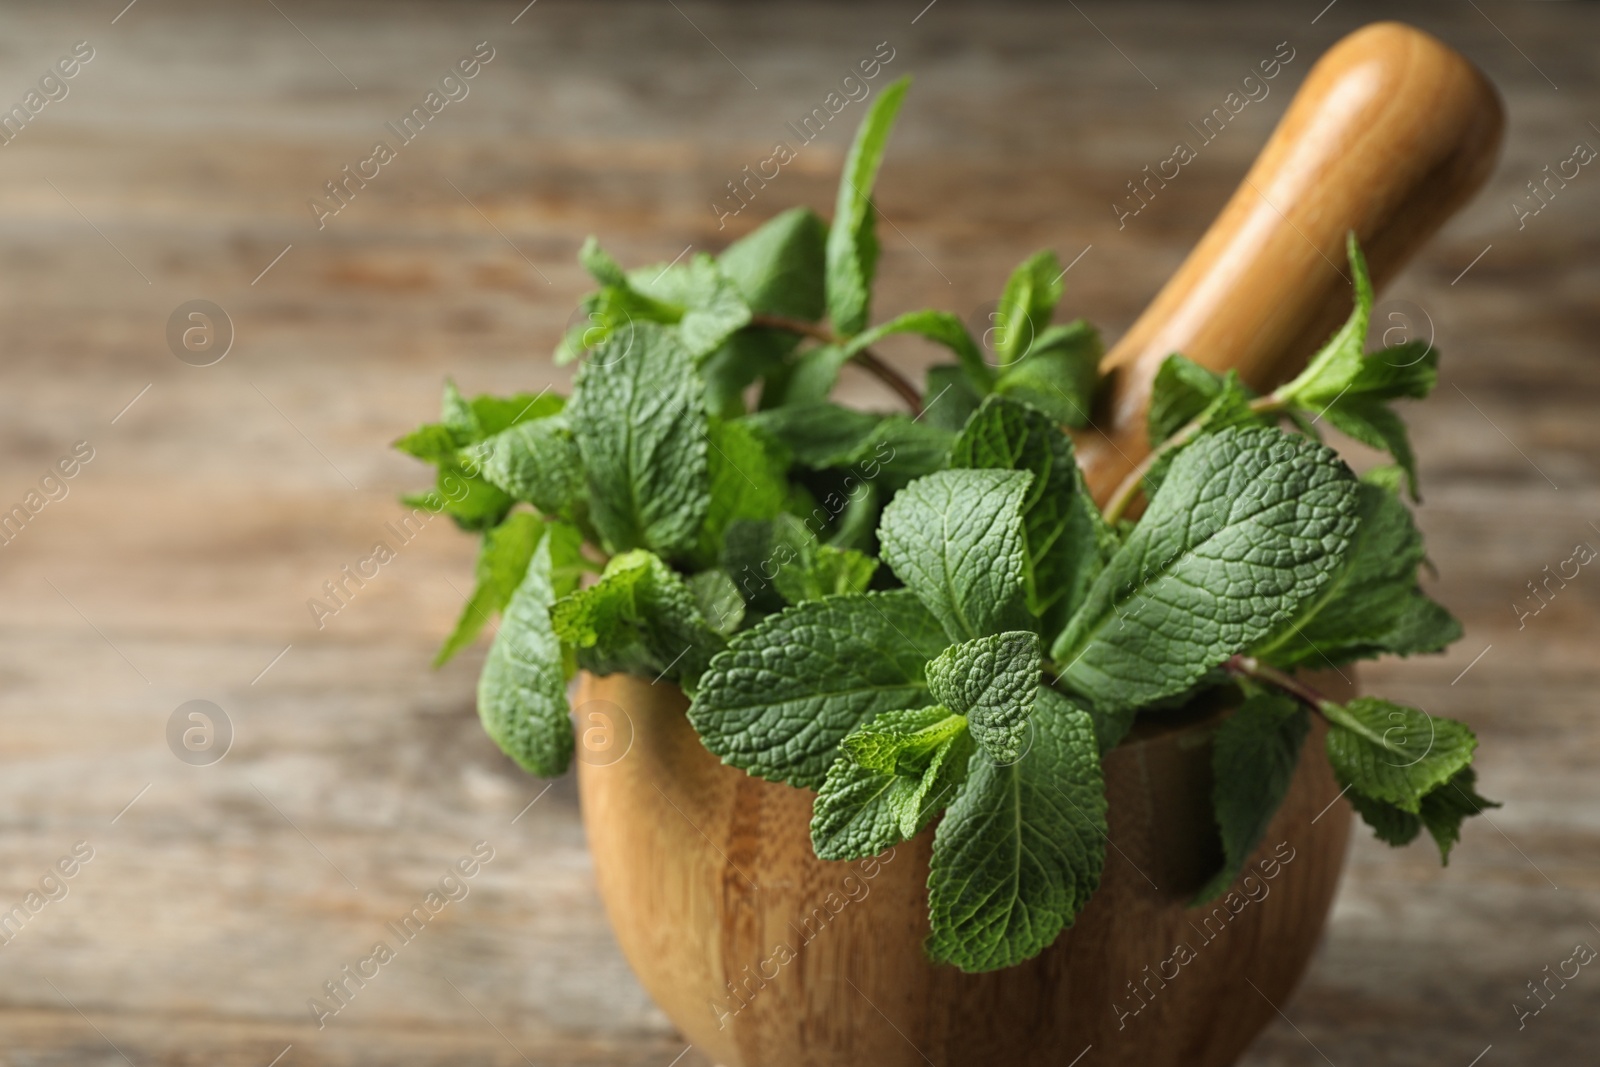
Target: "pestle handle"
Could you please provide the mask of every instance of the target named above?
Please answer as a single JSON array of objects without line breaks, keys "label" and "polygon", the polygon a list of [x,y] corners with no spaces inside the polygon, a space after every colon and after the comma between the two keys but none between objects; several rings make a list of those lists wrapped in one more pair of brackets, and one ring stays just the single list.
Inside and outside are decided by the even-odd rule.
[{"label": "pestle handle", "polygon": [[1145,417],[1154,376],[1165,357],[1176,351],[1215,371],[1236,369],[1249,386],[1264,392],[1290,378],[1348,314],[1353,298],[1344,246],[1347,232],[1353,229],[1367,257],[1375,286],[1381,287],[1484,182],[1495,163],[1504,122],[1499,96],[1484,75],[1458,52],[1420,30],[1395,22],[1379,22],[1344,37],[1316,63],[1240,187],[1183,264],[1101,364],[1106,376],[1093,429],[1078,436],[1079,455],[1095,498],[1103,502],[1148,451]]}]

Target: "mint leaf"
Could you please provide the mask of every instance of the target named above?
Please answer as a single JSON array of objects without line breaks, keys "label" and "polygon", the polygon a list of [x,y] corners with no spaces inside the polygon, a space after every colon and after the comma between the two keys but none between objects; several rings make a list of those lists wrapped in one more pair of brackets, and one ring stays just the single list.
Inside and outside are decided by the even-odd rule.
[{"label": "mint leaf", "polygon": [[829,768],[814,803],[810,832],[813,849],[818,858],[829,861],[846,861],[878,854],[904,840],[908,835],[902,833],[900,808],[890,799],[913,788],[916,780],[878,771],[858,764],[846,756],[839,756]]},{"label": "mint leaf", "polygon": [[982,392],[988,392],[994,380],[993,370],[984,362],[981,351],[958,316],[948,312],[932,310],[921,310],[907,313],[855,336],[845,343],[842,350],[847,359],[888,336],[899,334],[916,334],[946,347],[955,354],[970,383]]},{"label": "mint leaf", "polygon": [[552,583],[555,588],[576,586],[581,534],[574,528],[559,524],[547,524],[528,512],[517,512],[484,533],[476,565],[475,590],[463,609],[455,628],[435,657],[434,667],[441,666],[473,641],[492,615],[504,611],[523,579],[535,549],[549,529],[551,537]]},{"label": "mint leaf", "polygon": [[1425,827],[1440,850],[1442,864],[1448,865],[1449,854],[1460,837],[1461,825],[1465,818],[1502,805],[1483,797],[1476,792],[1476,771],[1468,765],[1421,799],[1418,813],[1409,812],[1389,803],[1365,796],[1353,790],[1347,794],[1355,808],[1379,839],[1394,846],[1403,846],[1416,839]]},{"label": "mint leaf", "polygon": [[879,564],[877,560],[856,550],[838,548],[821,542],[805,523],[793,516],[778,517],[773,524],[771,566],[775,572],[772,581],[778,593],[791,605],[836,594],[866,592]]},{"label": "mint leaf", "polygon": [[678,333],[684,346],[697,360],[712,353],[735,332],[750,323],[751,312],[737,286],[722,274],[713,258],[707,253],[696,253],[681,263],[650,266],[628,273],[628,282],[632,289],[650,300],[675,310]]},{"label": "mint leaf", "polygon": [[1049,689],[1041,689],[1034,717],[1034,744],[1018,763],[998,767],[981,752],[972,756],[968,778],[937,828],[929,874],[931,933],[926,946],[932,958],[970,972],[994,970],[1024,961],[1049,946],[1080,911],[1099,883],[1105,856],[1106,802],[1093,725],[1087,713]]},{"label": "mint leaf", "polygon": [[441,407],[441,420],[444,426],[460,436],[461,443],[467,443],[480,433],[475,414],[458,389],[453,380],[446,379],[442,392]]},{"label": "mint leaf", "polygon": [[828,401],[784,406],[756,412],[746,417],[744,422],[782,444],[800,465],[814,469],[829,467],[838,458],[857,451],[885,416],[858,411]]},{"label": "mint leaf", "polygon": [[1084,604],[1052,646],[1052,658],[1062,666],[1061,680],[1091,699],[1102,720],[1102,744],[1109,747],[1123,736],[1137,708],[1186,691],[1210,670],[1280,627],[1296,608],[1319,590],[1337,569],[1356,526],[1357,482],[1331,449],[1276,430],[1248,428],[1205,435],[1179,453],[1148,511],[1090,588]]},{"label": "mint leaf", "polygon": [[1213,806],[1224,850],[1224,866],[1196,895],[1193,905],[1203,904],[1223,894],[1233,884],[1256,849],[1288,791],[1309,726],[1308,712],[1296,700],[1275,692],[1265,692],[1247,698],[1223,724],[1213,738]]},{"label": "mint leaf", "polygon": [[736,635],[702,678],[688,715],[707,748],[722,760],[762,778],[809,788],[820,787],[845,735],[878,712],[923,705],[928,697],[923,665],[947,644],[936,619],[907,591],[830,597],[793,606]]},{"label": "mint leaf", "polygon": [[889,134],[910,81],[904,77],[885,87],[869,107],[846,158],[840,184],[835,213],[826,244],[827,307],[835,332],[847,336],[861,332],[868,320],[870,297],[879,250],[874,228],[876,212],[871,196]]},{"label": "mint leaf", "polygon": [[738,629],[746,614],[746,604],[738,588],[727,573],[719,569],[711,569],[689,576],[687,583],[697,603],[700,614],[717,634],[728,636]]},{"label": "mint leaf", "polygon": [[832,764],[814,805],[811,829],[813,847],[820,859],[849,860],[872,855],[916,835],[951,800],[966,775],[973,747],[964,718],[938,706],[912,711],[883,712],[845,738],[845,753]]},{"label": "mint leaf", "polygon": [[987,470],[953,470],[934,473],[910,483],[884,509],[879,529],[883,557],[896,575],[938,618],[953,641],[966,640],[1025,626],[1023,506],[1034,477],[1030,472]]},{"label": "mint leaf", "polygon": [[591,235],[586,239],[579,252],[579,262],[601,286],[624,287],[628,285],[626,274],[613,258],[601,248],[596,238]]},{"label": "mint leaf", "polygon": [[710,422],[707,440],[708,450],[709,501],[698,541],[698,558],[707,565],[716,561],[728,527],[732,522],[743,519],[769,519],[782,511],[789,495],[786,464],[783,457],[768,447],[760,433],[739,420],[727,421],[714,419]]},{"label": "mint leaf", "polygon": [[921,771],[935,751],[967,729],[967,718],[947,707],[937,705],[914,710],[885,711],[858,727],[843,739],[841,746],[846,756],[863,767],[887,774],[914,774]]},{"label": "mint leaf", "polygon": [[597,583],[557,600],[549,612],[555,633],[574,649],[579,667],[599,675],[623,672],[654,678],[666,677],[690,690],[715,654],[726,646],[721,633],[701,614],[701,603],[682,577],[652,553],[637,549],[611,558]]},{"label": "mint leaf", "polygon": [[1453,846],[1459,842],[1462,823],[1466,817],[1480,814],[1488,808],[1499,808],[1500,804],[1483,797],[1476,792],[1476,771],[1469,766],[1459,771],[1443,785],[1434,790],[1423,798],[1420,808],[1421,821],[1434,839],[1441,855],[1441,862],[1446,866]]},{"label": "mint leaf", "polygon": [[754,382],[786,371],[786,361],[801,340],[798,335],[778,329],[748,327],[733,334],[705,359],[699,371],[705,384],[706,406],[711,413],[727,419],[744,415],[748,407],[744,394]]},{"label": "mint leaf", "polygon": [[1285,670],[1303,664],[1334,666],[1387,653],[1405,655],[1439,650],[1461,637],[1460,623],[1419,589],[1417,574],[1425,555],[1422,538],[1404,504],[1390,490],[1363,481],[1359,488],[1358,526],[1344,562],[1332,579],[1296,612],[1296,617],[1255,648],[1254,656]]},{"label": "mint leaf", "polygon": [[565,399],[547,390],[537,394],[520,393],[509,397],[482,395],[473,398],[469,404],[472,415],[474,440],[487,439],[514,426],[547,419],[559,414],[565,406]]},{"label": "mint leaf", "polygon": [[515,499],[528,502],[546,515],[570,517],[582,493],[584,478],[581,456],[571,431],[563,417],[557,416],[537,421],[522,422],[487,438],[476,447],[482,457],[482,477]]},{"label": "mint leaf", "polygon": [[1174,352],[1163,361],[1153,381],[1147,415],[1147,433],[1150,446],[1155,448],[1207,409],[1225,389],[1226,377]]},{"label": "mint leaf", "polygon": [[1040,685],[1041,656],[1038,635],[1030,631],[1012,631],[953,645],[927,664],[926,675],[931,697],[967,719],[972,735],[984,753],[995,763],[1013,763],[1023,755],[1030,717]]},{"label": "mint leaf", "polygon": [[1330,404],[1349,387],[1360,371],[1374,296],[1366,262],[1352,230],[1347,236],[1347,255],[1353,278],[1354,302],[1351,314],[1346,321],[1311,359],[1302,373],[1294,380],[1278,390],[1278,395],[1313,410]]},{"label": "mint leaf", "polygon": [[813,346],[801,354],[788,368],[787,376],[782,385],[781,396],[783,405],[815,404],[826,401],[836,385],[843,367],[849,361],[851,353],[841,346],[829,344]]},{"label": "mint leaf", "polygon": [[982,397],[959,364],[937,364],[927,368],[925,391],[922,402],[924,422],[953,433],[961,429],[980,404]]},{"label": "mint leaf", "polygon": [[1414,708],[1371,697],[1357,697],[1343,706],[1326,701],[1321,708],[1332,726],[1327,737],[1327,752],[1338,779],[1354,791],[1412,814],[1419,813],[1422,798],[1470,764],[1477,740],[1465,724],[1431,715]]},{"label": "mint leaf", "polygon": [[708,508],[707,421],[690,355],[670,329],[647,323],[635,323],[632,330],[609,338],[580,369],[567,415],[586,471],[590,516],[607,550],[615,553],[643,547],[672,558],[694,547]]},{"label": "mint leaf", "polygon": [[460,448],[457,432],[442,424],[426,424],[394,441],[391,446],[397,450],[427,462],[436,464],[453,460]]},{"label": "mint leaf", "polygon": [[1036,253],[1017,267],[1008,280],[994,315],[993,348],[1002,367],[1022,359],[1044,332],[1062,295],[1062,270],[1055,254],[1049,250]]},{"label": "mint leaf", "polygon": [[817,321],[825,311],[825,249],[828,225],[808,208],[787,209],[726,248],[717,260],[723,274],[734,282],[746,303],[754,312]]},{"label": "mint leaf", "polygon": [[509,603],[479,679],[478,710],[484,729],[503,751],[528,772],[541,777],[554,777],[566,771],[575,745],[567,709],[566,680],[561,645],[552,628],[548,611],[555,598],[552,580],[551,539],[548,533],[534,552],[522,580]]},{"label": "mint leaf", "polygon": [[1062,424],[1080,428],[1089,426],[1103,348],[1098,331],[1081,319],[1068,324],[1043,328],[1021,359],[1003,368],[994,387],[994,392],[1029,404]]},{"label": "mint leaf", "polygon": [[1024,584],[1027,610],[1042,621],[1044,633],[1057,634],[1078,605],[1116,546],[1115,541],[1088,492],[1074,456],[1071,440],[1044,414],[1011,400],[990,396],[966,426],[951,449],[951,466],[961,468],[1030,470],[1035,476],[1023,504]]},{"label": "mint leaf", "polygon": [[1406,474],[1410,494],[1413,500],[1419,499],[1416,463],[1404,422],[1382,402],[1362,397],[1346,396],[1326,408],[1322,414],[1334,427],[1363,444],[1388,452]]},{"label": "mint leaf", "polygon": [[1423,828],[1420,815],[1402,810],[1394,805],[1370,798],[1352,790],[1345,794],[1356,811],[1378,839],[1394,847],[1399,847],[1409,844],[1419,836]]}]

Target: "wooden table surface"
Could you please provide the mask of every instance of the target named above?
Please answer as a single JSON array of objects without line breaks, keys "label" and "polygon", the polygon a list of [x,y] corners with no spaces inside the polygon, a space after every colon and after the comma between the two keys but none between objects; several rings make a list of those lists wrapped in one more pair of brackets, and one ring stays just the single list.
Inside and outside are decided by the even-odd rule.
[{"label": "wooden table surface", "polygon": [[[306,602],[382,539],[423,472],[386,443],[432,413],[445,374],[473,392],[565,385],[546,355],[586,282],[574,254],[591,231],[631,265],[717,247],[786,205],[828,207],[856,104],[720,231],[712,202],[883,41],[894,51],[884,75],[917,74],[880,186],[885,225],[880,313],[934,304],[980,318],[1015,262],[1044,245],[1075,261],[1064,307],[1119,333],[1177,263],[1231,191],[1314,58],[1342,33],[1398,7],[1345,2],[1109,5],[846,4],[566,3],[240,3],[8,3],[0,18],[0,105],[20,100],[58,58],[86,39],[94,56],[0,153],[0,508],[10,510],[80,441],[93,457],[0,553],[0,912],[44,885],[54,896],[0,947],[0,1063],[8,1065],[703,1064],[638,988],[615,948],[596,898],[570,777],[548,785],[520,774],[479,731],[472,703],[481,647],[437,673],[427,665],[470,583],[473,544],[439,519],[319,629]],[[1514,1004],[1581,941],[1600,946],[1599,576],[1584,571],[1520,625],[1515,606],[1583,540],[1600,546],[1599,173],[1590,165],[1520,222],[1512,204],[1581,142],[1600,147],[1600,10],[1583,3],[1398,4],[1399,11],[1481,63],[1506,94],[1509,142],[1491,185],[1394,286],[1383,309],[1432,326],[1444,355],[1441,389],[1412,412],[1438,596],[1464,619],[1468,636],[1449,655],[1371,668],[1369,686],[1470,723],[1482,738],[1482,787],[1507,806],[1472,825],[1448,870],[1422,845],[1398,853],[1361,837],[1325,941],[1305,984],[1246,1064],[1592,1064],[1600,1034],[1600,971],[1588,967],[1519,1030]],[[494,856],[450,905],[319,1031],[307,1005],[480,840]],[[483,40],[495,51],[477,78],[321,229],[307,204]],[[1248,106],[1149,206],[1119,229],[1113,202],[1285,40],[1295,53],[1265,99]],[[220,363],[190,367],[168,350],[168,316],[194,298],[225,308],[236,338]],[[176,708],[198,698],[222,707],[235,735],[224,759],[206,766],[180,762],[166,740]],[[46,877],[76,846],[93,857],[58,883]]]}]

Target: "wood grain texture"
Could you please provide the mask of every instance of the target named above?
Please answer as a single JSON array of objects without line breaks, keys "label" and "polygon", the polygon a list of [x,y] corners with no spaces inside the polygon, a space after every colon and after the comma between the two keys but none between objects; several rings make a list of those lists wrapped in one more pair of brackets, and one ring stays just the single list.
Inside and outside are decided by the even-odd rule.
[{"label": "wood grain texture", "polygon": [[[1315,726],[1286,800],[1234,895],[1202,908],[1187,905],[1222,857],[1209,807],[1211,739],[1226,710],[1134,737],[1108,754],[1105,765],[1109,828],[1105,873],[1098,890],[1072,928],[1044,953],[1014,968],[973,976],[927,960],[927,879],[934,829],[874,859],[846,863],[818,861],[808,845],[813,792],[762,781],[721,763],[698,742],[676,688],[622,676],[583,679],[578,707],[605,710],[606,749],[579,761],[580,795],[599,887],[619,943],[645,987],[691,1041],[727,1067],[818,1067],[861,1062],[893,1067],[996,1062],[1031,1067],[1064,1063],[1082,1050],[1087,1067],[1223,1067],[1232,1062],[1290,994],[1316,944],[1342,868],[1351,819],[1320,747],[1326,727]],[[613,731],[629,738],[625,749],[609,739]]]},{"label": "wood grain texture", "polygon": [[[1349,313],[1352,294],[1345,235],[1354,231],[1366,255],[1375,288],[1379,291],[1488,177],[1499,151],[1504,113],[1495,89],[1468,60],[1432,36],[1399,22],[1366,25],[1339,42],[1317,61],[1268,143],[1219,217],[1150,306],[1107,354],[1099,428],[1082,436],[1080,454],[1092,492],[1105,499],[1148,449],[1145,415],[1155,374],[1168,355],[1177,351],[1215,371],[1237,370],[1247,384],[1262,393],[1288,380]],[[1141,180],[1140,201],[1166,184],[1159,173]]]},{"label": "wood grain texture", "polygon": [[[1326,937],[1298,993],[1245,1056],[1246,1067],[1371,1064],[1395,1067],[1511,1063],[1587,1063],[1600,1036],[1599,988],[1589,970],[1520,1031],[1511,1006],[1600,919],[1600,724],[1594,716],[1600,595],[1587,569],[1521,629],[1512,605],[1600,521],[1599,402],[1600,179],[1587,167],[1521,229],[1509,205],[1600,123],[1594,4],[1402,3],[1310,3],[994,5],[884,5],[682,3],[583,4],[542,0],[512,26],[524,3],[299,3],[227,5],[141,0],[111,26],[123,5],[6,4],[0,41],[0,102],[13,103],[74,40],[91,39],[98,56],[0,157],[0,502],[15,503],[76,440],[91,440],[97,457],[0,557],[0,902],[15,903],[76,840],[93,842],[97,859],[0,954],[0,1062],[9,1067],[126,1067],[206,1067],[284,1067],[607,1065],[706,1067],[629,973],[600,906],[571,778],[548,784],[521,776],[481,733],[471,701],[482,648],[437,673],[426,666],[461,605],[475,547],[449,527],[431,525],[320,631],[305,602],[374,542],[424,476],[385,445],[435,409],[440,378],[495,393],[569,381],[544,358],[587,282],[574,254],[592,232],[629,265],[669,261],[688,245],[713,250],[793,203],[828,209],[853,118],[848,111],[721,231],[709,203],[882,40],[916,78],[878,188],[886,224],[877,317],[934,305],[983,321],[1013,265],[1046,245],[1070,262],[1063,316],[1085,315],[1117,339],[1178,267],[1245,175],[1315,55],[1365,21],[1397,17],[1425,27],[1480,64],[1507,98],[1507,150],[1487,189],[1392,284],[1379,318],[1403,309],[1444,351],[1440,392],[1407,410],[1419,454],[1435,595],[1464,619],[1468,637],[1445,656],[1372,665],[1362,686],[1470,723],[1482,739],[1482,788],[1507,806],[1469,827],[1447,870],[1425,846],[1393,851],[1357,829]],[[481,838],[498,850],[472,887],[321,1031],[304,1003]],[[475,85],[321,232],[305,203],[482,39],[501,49]],[[1121,231],[1112,203],[1284,39],[1299,57]],[[204,370],[174,360],[162,335],[171,310],[196,296],[222,303],[239,329],[231,355]],[[171,711],[197,696],[222,704],[237,728],[232,751],[211,768],[180,764],[163,740]],[[940,357],[908,339],[883,353],[913,368]],[[894,398],[852,376],[845,399],[889,408]],[[695,26],[761,87],[753,89]]]}]

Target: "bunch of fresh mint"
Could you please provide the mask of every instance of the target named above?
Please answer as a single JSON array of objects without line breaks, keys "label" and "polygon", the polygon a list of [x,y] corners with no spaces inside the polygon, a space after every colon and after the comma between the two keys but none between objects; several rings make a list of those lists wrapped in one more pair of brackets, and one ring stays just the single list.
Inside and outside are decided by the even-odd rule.
[{"label": "bunch of fresh mint", "polygon": [[[1225,893],[1260,840],[1289,785],[1313,711],[1329,722],[1327,755],[1356,808],[1386,842],[1407,843],[1427,829],[1447,858],[1464,818],[1490,804],[1474,792],[1474,737],[1464,725],[1377,698],[1332,702],[1294,673],[1381,655],[1437,651],[1460,635],[1456,621],[1417,587],[1424,547],[1399,490],[1416,479],[1412,454],[1391,400],[1427,395],[1435,383],[1436,352],[1421,344],[1363,354],[1373,291],[1352,239],[1355,311],[1298,379],[1262,397],[1175,354],[1160,370],[1149,414],[1152,453],[1101,512],[1088,497],[1066,430],[1086,418],[1101,347],[1085,323],[1051,326],[1062,271],[1048,252],[1027,260],[1004,287],[991,364],[955,315],[925,310],[869,327],[869,296],[878,253],[871,190],[905,81],[881,94],[850,149],[832,226],[805,209],[784,213],[714,257],[626,272],[590,242],[581,258],[600,284],[557,357],[583,360],[570,401],[547,394],[465,400],[447,385],[442,419],[401,439],[398,448],[439,466],[442,493],[425,498],[483,537],[475,591],[439,659],[466,645],[494,612],[504,614],[481,676],[478,708],[490,736],[532,774],[562,774],[574,751],[565,690],[576,669],[671,681],[693,696],[689,718],[712,753],[755,776],[818,791],[811,834],[818,856],[841,861],[877,853],[938,821],[930,877],[931,956],[974,972],[1016,964],[1049,946],[1097,889],[1108,831],[1100,760],[1141,714],[1160,715],[1224,686],[1239,704],[1216,735],[1214,806],[1226,861],[1199,898]],[[871,351],[880,337],[915,332],[953,352],[918,391]],[[849,410],[826,399],[847,362],[879,376],[907,400],[908,415]],[[1397,460],[1359,479],[1315,435],[1322,420]],[[1137,523],[1122,516],[1141,493],[1149,504]]]}]

